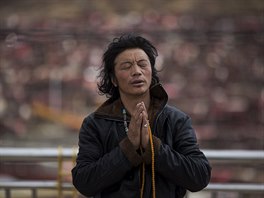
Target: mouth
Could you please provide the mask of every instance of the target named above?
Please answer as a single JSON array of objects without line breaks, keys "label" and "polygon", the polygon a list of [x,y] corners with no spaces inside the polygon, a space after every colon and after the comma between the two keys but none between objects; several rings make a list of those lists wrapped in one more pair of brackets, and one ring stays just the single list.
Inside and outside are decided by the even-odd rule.
[{"label": "mouth", "polygon": [[142,86],[144,83],[144,81],[139,79],[135,80],[132,80],[131,83],[133,86]]}]

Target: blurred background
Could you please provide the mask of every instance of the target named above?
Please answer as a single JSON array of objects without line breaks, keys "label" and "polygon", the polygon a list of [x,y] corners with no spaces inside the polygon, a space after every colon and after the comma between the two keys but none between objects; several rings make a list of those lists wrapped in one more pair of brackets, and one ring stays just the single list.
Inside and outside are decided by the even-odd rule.
[{"label": "blurred background", "polygon": [[[169,103],[189,114],[192,118],[201,149],[228,149],[263,150],[264,142],[264,24],[264,2],[260,0],[173,0],[151,0],[139,1],[103,0],[99,1],[71,0],[1,0],[0,5],[0,147],[77,147],[79,129],[83,118],[97,108],[106,98],[98,95],[96,82],[102,54],[110,41],[123,33],[134,32],[146,37],[156,46],[159,52],[157,63],[160,79],[170,98]],[[258,166],[243,173],[222,167],[214,168],[212,181],[232,181],[263,182],[263,168]],[[11,167],[1,162],[0,178],[9,179],[20,179],[19,171],[13,172]],[[31,174],[31,178],[41,178],[41,174]]]}]

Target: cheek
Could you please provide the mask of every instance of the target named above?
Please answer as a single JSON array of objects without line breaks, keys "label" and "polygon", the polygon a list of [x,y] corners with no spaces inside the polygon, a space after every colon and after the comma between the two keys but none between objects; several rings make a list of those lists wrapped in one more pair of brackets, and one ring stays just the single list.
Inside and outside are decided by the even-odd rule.
[{"label": "cheek", "polygon": [[146,75],[151,81],[152,77],[152,70],[151,69],[146,72]]},{"label": "cheek", "polygon": [[118,83],[126,81],[129,79],[129,74],[123,72],[120,72],[116,73],[116,80]]}]

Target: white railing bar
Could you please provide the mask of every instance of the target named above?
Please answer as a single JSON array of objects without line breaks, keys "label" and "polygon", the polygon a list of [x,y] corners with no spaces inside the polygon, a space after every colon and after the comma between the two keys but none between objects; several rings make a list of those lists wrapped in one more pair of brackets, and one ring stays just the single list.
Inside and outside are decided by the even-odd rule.
[{"label": "white railing bar", "polygon": [[[58,186],[58,182],[54,180],[50,181],[33,180],[27,181],[29,180],[22,180],[18,181],[0,181],[0,190],[1,188],[8,189],[56,189],[60,186]],[[73,185],[71,183],[67,182],[63,182],[62,181],[61,186],[64,190],[70,190],[74,189]]]},{"label": "white railing bar", "polygon": [[262,150],[203,150],[207,158],[211,160],[223,160],[238,161],[242,160],[250,161],[248,160],[258,161],[262,161],[264,164],[264,151]]},{"label": "white railing bar", "polygon": [[229,191],[244,192],[242,191],[251,192],[264,192],[264,184],[255,184],[247,183],[242,184],[236,183],[211,183],[203,190],[210,191]]},{"label": "white railing bar", "polygon": [[[2,147],[0,150],[0,157],[1,161],[55,161],[59,155],[65,159],[71,159],[77,154],[78,148],[60,148],[62,149],[56,148],[26,148],[6,147]],[[206,155],[209,160],[218,160],[232,162],[252,161],[257,162],[264,163],[264,150],[203,150],[204,154]]]},{"label": "white railing bar", "polygon": [[77,155],[78,148],[28,148],[4,147],[4,148],[0,148],[0,159],[3,161],[53,161],[57,160],[58,156],[60,155],[65,159],[73,159],[71,158]]},{"label": "white railing bar", "polygon": [[[23,181],[19,180],[21,181],[0,181],[0,189],[57,189],[59,184],[55,181]],[[252,184],[226,183],[211,183],[203,190],[208,191],[226,191],[247,192],[264,192],[264,184],[255,184],[257,183]],[[74,188],[72,184],[68,182],[64,182],[62,183],[61,183],[63,191],[64,190],[73,190]]]}]

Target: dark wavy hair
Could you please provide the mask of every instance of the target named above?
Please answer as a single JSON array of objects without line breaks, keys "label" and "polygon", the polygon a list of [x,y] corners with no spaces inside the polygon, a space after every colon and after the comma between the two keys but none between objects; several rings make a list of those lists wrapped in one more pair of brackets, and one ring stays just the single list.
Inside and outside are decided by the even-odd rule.
[{"label": "dark wavy hair", "polygon": [[156,58],[158,55],[158,53],[156,49],[152,44],[151,42],[144,38],[140,36],[131,34],[125,34],[120,37],[116,38],[114,38],[112,42],[108,45],[108,47],[104,53],[103,56],[103,62],[98,76],[100,80],[97,84],[99,90],[99,94],[101,95],[105,95],[109,98],[113,98],[114,99],[119,97],[119,93],[118,89],[119,88],[114,86],[111,80],[114,75],[114,68],[115,64],[114,62],[116,58],[119,54],[127,49],[139,48],[143,50],[147,55],[150,61],[152,70],[152,79],[151,86],[159,82],[159,78],[157,75],[157,70],[155,67]]}]

